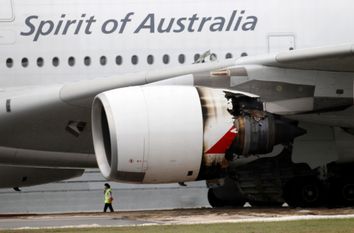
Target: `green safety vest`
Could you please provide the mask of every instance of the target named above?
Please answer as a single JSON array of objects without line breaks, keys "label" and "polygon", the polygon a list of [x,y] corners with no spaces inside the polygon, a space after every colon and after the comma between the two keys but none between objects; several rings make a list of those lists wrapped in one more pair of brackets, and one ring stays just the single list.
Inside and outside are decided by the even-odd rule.
[{"label": "green safety vest", "polygon": [[112,191],[110,187],[109,189],[105,190],[104,197],[105,195],[105,203],[112,203],[112,194],[111,196]]}]

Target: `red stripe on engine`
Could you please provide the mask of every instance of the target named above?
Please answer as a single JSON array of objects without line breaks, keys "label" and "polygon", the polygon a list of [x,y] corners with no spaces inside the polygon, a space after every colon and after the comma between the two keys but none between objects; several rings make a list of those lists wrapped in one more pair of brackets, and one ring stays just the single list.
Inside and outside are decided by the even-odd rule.
[{"label": "red stripe on engine", "polygon": [[234,139],[237,135],[235,127],[233,127],[218,141],[217,142],[217,143],[204,153],[209,154],[224,154],[231,144]]}]

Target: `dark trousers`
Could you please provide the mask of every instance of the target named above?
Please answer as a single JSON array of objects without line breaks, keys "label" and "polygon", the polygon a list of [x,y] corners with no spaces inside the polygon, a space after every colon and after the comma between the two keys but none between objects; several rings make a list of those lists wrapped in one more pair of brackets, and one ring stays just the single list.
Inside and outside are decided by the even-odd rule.
[{"label": "dark trousers", "polygon": [[104,212],[108,211],[107,210],[108,207],[112,213],[113,212],[114,212],[113,208],[111,203],[105,203],[104,208]]}]

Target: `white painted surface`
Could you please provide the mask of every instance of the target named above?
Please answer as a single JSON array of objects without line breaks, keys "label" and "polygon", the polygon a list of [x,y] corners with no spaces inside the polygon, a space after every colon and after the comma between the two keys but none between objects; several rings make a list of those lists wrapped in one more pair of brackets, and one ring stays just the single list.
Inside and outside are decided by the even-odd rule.
[{"label": "white painted surface", "polygon": [[[112,160],[110,178],[119,181],[119,175],[114,171],[123,172],[145,173],[143,183],[163,183],[183,181],[192,181],[196,179],[199,173],[203,146],[203,122],[200,101],[197,91],[194,87],[180,86],[146,86],[144,87],[133,87],[114,90],[102,93],[98,97],[105,107],[111,135],[112,149]],[[106,157],[105,153],[96,153],[100,165],[105,162]],[[105,170],[107,166],[99,166],[104,170],[103,174],[106,174]],[[102,143],[94,142],[99,147],[103,147]]]}]

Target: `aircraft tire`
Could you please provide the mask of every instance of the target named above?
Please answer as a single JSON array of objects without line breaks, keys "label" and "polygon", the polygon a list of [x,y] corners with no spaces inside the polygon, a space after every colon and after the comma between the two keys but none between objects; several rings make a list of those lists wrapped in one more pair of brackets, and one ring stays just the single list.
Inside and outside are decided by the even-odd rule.
[{"label": "aircraft tire", "polygon": [[332,208],[341,207],[345,206],[342,195],[343,180],[336,178],[338,179],[334,179],[330,180],[329,185],[328,205],[328,207]]},{"label": "aircraft tire", "polygon": [[217,197],[216,196],[213,189],[211,188],[209,188],[208,193],[208,201],[210,205],[214,208],[218,208],[226,206],[224,205],[226,204],[222,200]]},{"label": "aircraft tire", "polygon": [[214,208],[230,207],[239,208],[244,206],[245,202],[244,200],[237,201],[233,200],[234,201],[229,201],[223,200],[217,197],[214,192],[213,188],[209,188],[208,193],[208,201],[210,205]]},{"label": "aircraft tire", "polygon": [[350,179],[339,178],[332,180],[331,179],[329,187],[328,206],[331,207],[353,207],[354,205],[354,180]]},{"label": "aircraft tire", "polygon": [[341,185],[340,189],[342,202],[344,206],[349,207],[350,205],[350,207],[354,206],[354,181],[352,180],[344,180]]},{"label": "aircraft tire", "polygon": [[305,177],[307,178],[296,179],[288,183],[288,184],[284,191],[284,198],[287,203],[290,207],[318,207],[324,205],[324,190],[321,184],[317,179],[310,177]]}]

